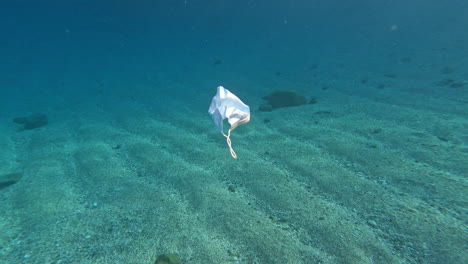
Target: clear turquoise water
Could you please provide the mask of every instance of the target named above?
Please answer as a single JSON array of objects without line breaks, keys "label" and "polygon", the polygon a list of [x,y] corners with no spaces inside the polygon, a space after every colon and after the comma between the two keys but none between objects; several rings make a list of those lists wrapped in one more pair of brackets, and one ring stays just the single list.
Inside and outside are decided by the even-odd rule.
[{"label": "clear turquoise water", "polygon": [[[0,176],[18,172],[24,175],[19,182],[0,189],[1,212],[0,263],[151,263],[162,253],[176,253],[184,263],[463,263],[467,261],[466,179],[468,168],[468,2],[464,1],[241,1],[71,1],[17,1],[2,4],[0,11],[0,131],[1,137]],[[226,86],[252,108],[252,121],[233,132],[233,143],[240,160],[232,160],[222,137],[206,112],[218,85]],[[276,89],[291,89],[318,100],[313,104],[264,112],[258,110],[264,96]],[[12,119],[36,113],[46,114],[50,122],[44,127],[21,132]]]}]

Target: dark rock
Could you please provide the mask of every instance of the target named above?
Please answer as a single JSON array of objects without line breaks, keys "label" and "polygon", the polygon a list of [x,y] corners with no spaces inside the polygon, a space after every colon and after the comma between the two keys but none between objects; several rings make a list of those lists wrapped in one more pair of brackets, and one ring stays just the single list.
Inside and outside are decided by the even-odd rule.
[{"label": "dark rock", "polygon": [[228,191],[231,192],[236,192],[235,186],[233,185],[229,185],[228,187]]},{"label": "dark rock", "polygon": [[287,90],[276,90],[271,93],[267,96],[263,97],[273,109],[278,108],[284,107],[297,106],[302,105],[307,103],[307,101],[306,97],[299,93],[295,91]]},{"label": "dark rock", "polygon": [[44,126],[48,124],[48,119],[46,115],[42,114],[34,114],[29,116],[19,117],[13,119],[13,122],[24,125],[23,126],[24,131],[25,130],[29,130],[37,128]]},{"label": "dark rock", "polygon": [[20,173],[9,173],[11,174],[1,175],[0,178],[0,189],[6,188],[7,187],[18,182],[22,177],[22,174]]},{"label": "dark rock", "polygon": [[112,149],[116,150],[121,149],[122,146],[119,144],[117,144],[113,146]]},{"label": "dark rock", "polygon": [[446,142],[450,141],[449,140],[448,138],[441,136],[435,136],[440,140]]},{"label": "dark rock", "polygon": [[163,254],[159,256],[158,257],[154,264],[180,264],[182,263],[178,257],[174,254]]}]

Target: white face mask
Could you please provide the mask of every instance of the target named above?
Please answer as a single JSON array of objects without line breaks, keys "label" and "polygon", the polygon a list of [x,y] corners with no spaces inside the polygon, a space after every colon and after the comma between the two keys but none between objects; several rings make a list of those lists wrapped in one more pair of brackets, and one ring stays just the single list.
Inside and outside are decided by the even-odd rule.
[{"label": "white face mask", "polygon": [[[219,131],[226,137],[228,146],[229,146],[231,154],[233,158],[237,158],[237,156],[233,149],[231,145],[230,135],[231,131],[235,129],[239,125],[246,123],[250,121],[250,110],[249,106],[245,104],[235,95],[223,87],[218,85],[216,94],[213,98],[210,107],[208,111],[216,125]],[[228,131],[227,136],[223,131],[223,120],[227,118],[231,126]]]}]

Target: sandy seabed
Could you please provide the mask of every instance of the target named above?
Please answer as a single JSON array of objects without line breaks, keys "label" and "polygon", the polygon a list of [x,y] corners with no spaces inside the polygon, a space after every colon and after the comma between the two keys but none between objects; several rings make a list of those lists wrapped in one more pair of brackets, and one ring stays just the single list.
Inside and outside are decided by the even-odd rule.
[{"label": "sandy seabed", "polygon": [[461,96],[428,95],[418,90],[379,90],[369,85],[369,91],[361,89],[360,95],[351,90],[330,88],[318,97],[317,103],[265,112],[256,112],[257,106],[252,106],[252,121],[234,130],[231,141],[239,159],[231,158],[223,136],[217,132],[207,113],[179,107],[182,111],[155,113],[136,104],[127,104],[119,114],[97,109],[71,114],[66,112],[48,113],[51,122],[45,127],[19,132],[9,116],[3,116],[0,128],[0,175],[16,172],[24,174],[20,182],[0,189],[0,263],[152,263],[160,253],[175,253],[185,263],[462,263],[467,263],[466,243],[468,236],[466,221],[468,154],[468,99]]}]

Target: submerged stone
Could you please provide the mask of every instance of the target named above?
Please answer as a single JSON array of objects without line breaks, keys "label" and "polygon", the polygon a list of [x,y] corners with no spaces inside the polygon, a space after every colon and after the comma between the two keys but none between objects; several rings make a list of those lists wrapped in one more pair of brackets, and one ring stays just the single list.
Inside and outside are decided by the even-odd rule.
[{"label": "submerged stone", "polygon": [[262,99],[267,100],[268,104],[269,105],[274,109],[276,108],[287,107],[303,105],[307,103],[307,98],[303,95],[295,91],[289,90],[276,90],[271,93]]},{"label": "submerged stone", "polygon": [[174,254],[163,254],[159,256],[158,257],[154,264],[180,264],[182,263],[178,257]]},{"label": "submerged stone", "polygon": [[34,114],[29,116],[17,117],[13,119],[13,122],[24,125],[23,126],[24,131],[25,130],[29,130],[41,127],[47,124],[48,124],[48,119],[46,115],[42,114]]},{"label": "submerged stone", "polygon": [[0,189],[6,188],[7,187],[18,182],[22,177],[22,174],[20,173],[9,173],[11,174],[1,175],[0,176]]}]

